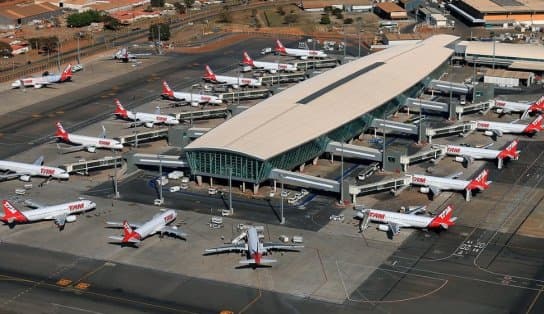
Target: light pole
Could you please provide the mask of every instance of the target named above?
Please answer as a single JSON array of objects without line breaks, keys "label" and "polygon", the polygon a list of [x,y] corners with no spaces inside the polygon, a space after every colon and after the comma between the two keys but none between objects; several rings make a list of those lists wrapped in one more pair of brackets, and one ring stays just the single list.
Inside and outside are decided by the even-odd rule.
[{"label": "light pole", "polygon": [[344,146],[344,142],[342,139],[341,146],[341,170],[340,189],[340,204],[343,205],[344,205],[343,191],[344,187]]},{"label": "light pole", "polygon": [[495,63],[496,51],[495,34],[496,33],[492,32],[491,33],[493,44],[493,55],[492,68],[494,71],[495,67]]},{"label": "light pole", "polygon": [[77,41],[77,63],[80,64],[80,42],[81,32],[78,32]]},{"label": "light pole", "polygon": [[163,179],[162,181],[163,176],[162,163],[162,159],[160,154],[158,154],[159,164],[159,198],[162,204],[163,200],[164,202],[163,196],[162,189]]},{"label": "light pole", "polygon": [[113,178],[114,188],[114,198],[119,198],[119,194],[117,180],[117,153],[115,149],[112,149],[114,157],[114,174]]},{"label": "light pole", "polygon": [[281,214],[281,219],[280,224],[285,224],[284,209],[284,184],[283,175],[281,178],[281,192],[280,197],[281,195],[281,208],[280,206]]},{"label": "light pole", "polygon": [[232,197],[232,169],[233,168],[229,167],[229,206],[230,214],[233,215]]}]

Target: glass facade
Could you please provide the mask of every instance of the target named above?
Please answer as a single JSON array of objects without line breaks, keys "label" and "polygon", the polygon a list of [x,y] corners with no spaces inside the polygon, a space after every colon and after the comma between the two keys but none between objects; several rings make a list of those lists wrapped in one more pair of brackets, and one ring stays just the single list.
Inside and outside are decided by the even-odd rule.
[{"label": "glass facade", "polygon": [[324,153],[329,141],[346,141],[366,131],[370,125],[373,119],[386,117],[399,109],[409,97],[416,97],[432,79],[436,79],[444,72],[449,63],[445,62],[423,80],[415,84],[402,93],[370,112],[358,117],[330,132],[290,150],[281,153],[267,160],[262,160],[241,154],[228,151],[199,149],[185,152],[193,175],[199,175],[223,178],[228,178],[231,172],[233,180],[257,183],[267,180],[271,170],[275,168],[290,170]]}]

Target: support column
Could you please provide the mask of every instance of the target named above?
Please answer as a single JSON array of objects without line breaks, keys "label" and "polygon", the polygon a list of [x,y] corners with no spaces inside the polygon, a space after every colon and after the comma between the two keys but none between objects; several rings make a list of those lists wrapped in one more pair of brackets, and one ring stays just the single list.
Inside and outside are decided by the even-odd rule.
[{"label": "support column", "polygon": [[355,205],[356,205],[356,194],[352,194],[352,204]]},{"label": "support column", "polygon": [[210,187],[213,187],[213,177],[210,177]]},{"label": "support column", "polygon": [[330,153],[330,163],[333,164],[334,164],[334,154],[332,153]]},{"label": "support column", "polygon": [[254,195],[258,194],[259,186],[260,185],[255,183],[253,186],[253,193]]},{"label": "support column", "polygon": [[273,190],[275,194],[277,191],[277,181],[275,180],[273,180]]},{"label": "support column", "polygon": [[503,158],[498,158],[498,169],[502,169],[503,163]]},{"label": "support column", "polygon": [[203,180],[202,176],[198,175],[196,177],[196,182],[198,186],[202,186]]},{"label": "support column", "polygon": [[299,167],[299,170],[301,173],[304,172],[305,164],[301,164]]},{"label": "support column", "polygon": [[466,189],[465,192],[466,192],[465,194],[465,198],[468,203],[471,199],[471,191],[470,189]]},{"label": "support column", "polygon": [[245,182],[242,182],[242,191],[244,194],[246,189]]},{"label": "support column", "polygon": [[312,163],[314,166],[317,165],[319,158],[317,157],[315,157],[312,162]]}]

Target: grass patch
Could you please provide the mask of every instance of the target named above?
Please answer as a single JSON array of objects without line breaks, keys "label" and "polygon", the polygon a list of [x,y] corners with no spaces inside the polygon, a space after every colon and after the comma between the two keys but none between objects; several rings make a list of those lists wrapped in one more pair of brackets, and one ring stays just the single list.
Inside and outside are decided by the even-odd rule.
[{"label": "grass patch", "polygon": [[265,19],[269,27],[276,27],[283,26],[283,22],[284,18],[274,10],[265,10],[264,13]]}]

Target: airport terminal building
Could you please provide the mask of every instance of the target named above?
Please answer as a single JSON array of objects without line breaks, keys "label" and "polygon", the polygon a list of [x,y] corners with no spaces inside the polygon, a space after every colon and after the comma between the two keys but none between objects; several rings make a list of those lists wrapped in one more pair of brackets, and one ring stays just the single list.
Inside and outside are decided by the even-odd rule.
[{"label": "airport terminal building", "polygon": [[270,179],[270,174],[273,169],[291,170],[323,154],[328,144],[333,141],[344,142],[358,136],[367,129],[374,118],[382,118],[395,111],[405,103],[406,98],[415,96],[430,80],[438,78],[444,71],[454,51],[454,43],[459,38],[449,35],[436,35],[417,44],[393,47],[367,56],[338,67],[300,83],[256,105],[215,128],[185,147],[186,156],[193,175],[214,178],[231,178],[236,181],[252,183],[257,187],[261,183]]}]

